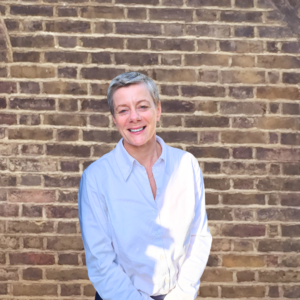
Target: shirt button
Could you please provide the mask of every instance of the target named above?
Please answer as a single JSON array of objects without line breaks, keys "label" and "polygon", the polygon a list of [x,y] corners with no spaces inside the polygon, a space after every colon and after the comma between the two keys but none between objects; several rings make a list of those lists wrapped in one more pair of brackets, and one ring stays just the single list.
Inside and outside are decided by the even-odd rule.
[{"label": "shirt button", "polygon": [[165,278],[165,282],[166,284],[170,281],[169,280],[168,278]]},{"label": "shirt button", "polygon": [[160,258],[162,260],[164,260],[165,256],[163,255],[161,255]]}]

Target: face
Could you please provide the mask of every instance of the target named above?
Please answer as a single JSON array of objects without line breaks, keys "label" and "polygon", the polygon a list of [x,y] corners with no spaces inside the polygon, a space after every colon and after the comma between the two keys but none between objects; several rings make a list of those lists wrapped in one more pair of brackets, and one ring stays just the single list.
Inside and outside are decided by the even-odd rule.
[{"label": "face", "polygon": [[161,113],[161,106],[159,102],[156,108],[150,93],[144,84],[133,84],[129,86],[120,88],[113,94],[114,109],[115,113],[113,117],[113,120],[117,128],[124,139],[124,143],[137,147],[146,145],[152,141],[155,142],[156,126],[156,122],[159,121]]}]

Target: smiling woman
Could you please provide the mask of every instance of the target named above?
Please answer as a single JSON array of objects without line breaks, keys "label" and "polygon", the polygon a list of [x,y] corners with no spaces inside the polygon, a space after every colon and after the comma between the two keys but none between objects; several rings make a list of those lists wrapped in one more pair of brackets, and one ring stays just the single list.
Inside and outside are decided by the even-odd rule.
[{"label": "smiling woman", "polygon": [[207,262],[212,240],[207,225],[203,177],[197,160],[190,153],[167,146],[162,139],[156,136],[156,124],[161,114],[161,105],[156,85],[150,78],[137,72],[129,72],[117,76],[111,83],[108,90],[108,101],[114,122],[122,137],[116,148],[93,163],[83,173],[79,190],[79,216],[86,257],[89,278],[97,291],[96,299],[101,300],[125,299],[140,300],[190,300],[195,299],[200,283],[200,279]]}]

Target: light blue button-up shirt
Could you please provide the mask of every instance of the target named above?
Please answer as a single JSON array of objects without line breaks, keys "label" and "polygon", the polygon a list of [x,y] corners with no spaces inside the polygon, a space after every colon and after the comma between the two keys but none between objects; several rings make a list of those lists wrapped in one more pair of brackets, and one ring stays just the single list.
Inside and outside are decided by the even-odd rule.
[{"label": "light blue button-up shirt", "polygon": [[154,200],[146,169],[127,153],[121,139],[116,148],[93,163],[84,172],[81,179],[79,191],[79,216],[89,278],[100,295],[105,300],[135,300],[150,299],[151,295],[169,294],[164,300],[190,300],[195,298],[200,284],[200,278],[206,265],[211,245],[211,236],[208,229],[206,213],[203,177],[197,161],[192,154],[166,145],[162,139],[156,137],[162,148],[162,152],[152,169],[157,188],[156,196]]}]

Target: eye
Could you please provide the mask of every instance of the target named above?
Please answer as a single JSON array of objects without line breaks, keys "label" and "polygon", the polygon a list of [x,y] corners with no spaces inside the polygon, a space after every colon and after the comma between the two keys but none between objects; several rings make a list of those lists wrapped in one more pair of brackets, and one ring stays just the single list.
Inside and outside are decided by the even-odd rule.
[{"label": "eye", "polygon": [[148,108],[149,107],[145,105],[141,105],[139,108],[144,110]]}]

